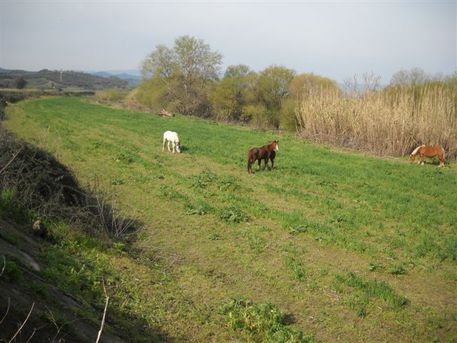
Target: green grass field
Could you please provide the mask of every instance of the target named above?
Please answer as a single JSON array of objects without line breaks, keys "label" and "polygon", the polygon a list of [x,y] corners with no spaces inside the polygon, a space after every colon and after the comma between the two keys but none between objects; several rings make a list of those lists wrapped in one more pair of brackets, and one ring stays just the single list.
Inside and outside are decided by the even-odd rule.
[{"label": "green grass field", "polygon": [[[110,195],[112,203],[124,213],[139,219],[144,224],[132,243],[117,243],[122,249],[107,249],[70,234],[62,235],[62,247],[45,258],[63,260],[65,252],[78,258],[78,265],[90,265],[94,273],[81,272],[80,278],[92,278],[98,273],[108,276],[112,305],[120,314],[113,322],[130,328],[139,342],[157,331],[158,337],[199,342],[248,341],[304,341],[382,342],[457,341],[457,170],[454,163],[441,169],[432,163],[422,166],[409,164],[406,160],[379,158],[313,144],[288,134],[261,131],[186,117],[163,118],[145,113],[118,110],[93,104],[81,98],[48,98],[21,102],[9,108],[6,127],[28,141],[51,152],[63,163],[71,167],[81,182],[89,186],[95,183]],[[249,147],[262,145],[274,139],[281,141],[275,170],[247,175],[246,154]],[[178,131],[184,152],[176,155],[162,151],[162,133],[166,130]],[[47,276],[65,284],[77,266],[69,264],[51,268]],[[264,314],[282,312],[278,323]],[[142,330],[135,330],[136,322],[127,318],[141,319]]]}]

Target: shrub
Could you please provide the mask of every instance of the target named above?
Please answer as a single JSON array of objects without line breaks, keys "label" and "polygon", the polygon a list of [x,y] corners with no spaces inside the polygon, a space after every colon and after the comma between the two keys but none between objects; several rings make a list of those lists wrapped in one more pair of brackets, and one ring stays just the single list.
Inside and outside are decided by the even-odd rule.
[{"label": "shrub", "polygon": [[117,89],[107,89],[109,90],[105,90],[97,91],[95,94],[96,99],[103,102],[120,102],[126,97],[127,93],[124,91]]}]

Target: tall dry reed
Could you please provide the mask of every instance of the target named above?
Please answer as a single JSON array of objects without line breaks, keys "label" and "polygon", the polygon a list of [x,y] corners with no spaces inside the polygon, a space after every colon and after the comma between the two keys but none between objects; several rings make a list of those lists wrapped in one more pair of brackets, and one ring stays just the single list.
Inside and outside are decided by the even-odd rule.
[{"label": "tall dry reed", "polygon": [[331,143],[368,151],[381,155],[401,156],[410,153],[412,149],[420,144],[441,144],[445,149],[448,157],[457,158],[457,92],[449,86],[432,84],[420,86],[402,86],[392,87],[379,91],[368,91],[362,94],[358,93],[347,95],[336,89],[322,89],[305,90],[296,114],[299,130],[305,137],[318,141]]}]

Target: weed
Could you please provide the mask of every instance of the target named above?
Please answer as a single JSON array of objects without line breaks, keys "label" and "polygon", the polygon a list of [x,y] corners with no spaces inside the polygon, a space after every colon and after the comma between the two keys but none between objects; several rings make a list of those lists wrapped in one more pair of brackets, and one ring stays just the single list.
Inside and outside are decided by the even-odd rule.
[{"label": "weed", "polygon": [[374,262],[373,262],[369,264],[368,269],[370,271],[380,271],[384,269],[384,266],[382,264]]},{"label": "weed", "polygon": [[116,178],[111,179],[111,184],[114,185],[121,185],[125,183],[125,182],[122,178],[118,177],[114,177]]},{"label": "weed", "polygon": [[284,322],[285,316],[281,312],[277,306],[269,302],[257,304],[250,300],[240,297],[232,299],[226,304],[221,307],[221,311],[229,325],[232,329],[240,331],[255,341],[270,342],[306,342],[311,343],[316,341],[311,335],[306,335],[301,331],[292,327],[287,326]]},{"label": "weed", "polygon": [[226,177],[224,177],[219,179],[217,183],[218,189],[221,191],[229,191],[233,192],[237,191],[241,188],[239,184],[237,183],[235,178],[230,176]]},{"label": "weed", "polygon": [[249,245],[252,250],[257,253],[263,252],[265,249],[267,245],[267,241],[263,238],[253,233],[250,233],[247,235],[248,239]]},{"label": "weed", "polygon": [[287,267],[292,270],[295,278],[296,279],[300,281],[304,281],[306,278],[306,270],[300,261],[299,261],[294,258],[290,257],[286,257],[286,258],[285,262]]},{"label": "weed", "polygon": [[221,240],[223,238],[221,234],[213,232],[214,233],[209,234],[208,238],[211,240]]},{"label": "weed", "polygon": [[2,277],[4,277],[7,281],[12,282],[19,282],[23,280],[23,274],[17,262],[13,259],[9,258],[10,259],[6,259],[5,269],[3,274]]},{"label": "weed", "polygon": [[403,275],[407,273],[407,271],[406,267],[402,264],[395,264],[397,265],[393,265],[389,270],[389,273],[395,275]]},{"label": "weed", "polygon": [[125,252],[127,251],[127,247],[125,243],[123,242],[113,242],[113,249],[118,252],[121,253]]},{"label": "weed", "polygon": [[195,207],[191,205],[188,205],[185,213],[188,215],[203,215],[207,214],[211,212],[211,210],[210,206],[206,204],[203,204]]},{"label": "weed", "polygon": [[296,235],[300,233],[304,233],[308,231],[308,228],[304,225],[299,225],[297,226],[290,226],[288,230],[289,234],[294,235]]},{"label": "weed", "polygon": [[120,151],[114,158],[114,160],[117,162],[122,162],[128,164],[130,164],[138,160],[139,159],[138,156],[133,153],[129,151]]},{"label": "weed", "polygon": [[357,316],[362,317],[360,318],[365,318],[367,314],[367,310],[366,308],[369,302],[369,297],[365,294],[361,294],[353,293],[348,296],[344,302],[346,304],[351,307],[351,308],[356,310]]},{"label": "weed", "polygon": [[236,223],[245,222],[249,220],[249,218],[247,214],[243,211],[237,207],[231,206],[233,207],[226,208],[221,211],[219,217],[223,220],[230,223]]},{"label": "weed", "polygon": [[457,261],[457,237],[449,237],[449,239],[447,239],[443,245],[442,249],[438,252],[438,257],[442,260],[449,259],[453,261]]},{"label": "weed", "polygon": [[217,178],[216,174],[213,173],[208,171],[205,171],[197,175],[192,178],[192,186],[196,188],[200,188],[202,189],[206,188],[216,180]]},{"label": "weed", "polygon": [[345,284],[348,286],[361,291],[369,298],[373,297],[382,299],[391,304],[394,308],[398,309],[404,306],[409,302],[407,298],[403,296],[398,295],[391,287],[388,283],[384,281],[370,280],[365,280],[360,276],[352,272],[347,273],[349,274],[343,275],[340,274],[336,275],[336,280],[341,283]]},{"label": "weed", "polygon": [[187,201],[188,199],[188,197],[184,194],[183,194],[173,188],[173,187],[163,184],[160,187],[160,194],[164,197],[171,200],[180,200]]}]

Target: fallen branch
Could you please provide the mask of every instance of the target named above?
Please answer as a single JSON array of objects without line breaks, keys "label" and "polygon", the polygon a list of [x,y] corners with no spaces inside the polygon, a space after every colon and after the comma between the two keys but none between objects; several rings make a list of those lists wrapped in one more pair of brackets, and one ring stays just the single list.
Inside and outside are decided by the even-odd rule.
[{"label": "fallen branch", "polygon": [[22,324],[14,335],[9,341],[8,343],[11,343],[19,333],[22,329],[28,320],[33,310],[35,303],[35,301],[32,305],[30,310],[26,318]]},{"label": "fallen branch", "polygon": [[0,174],[2,174],[6,169],[14,160],[23,149],[24,148],[20,148],[13,156],[4,167],[0,170]]},{"label": "fallen branch", "polygon": [[103,286],[105,297],[105,306],[104,311],[100,328],[96,341],[96,343],[98,343],[100,339],[102,332],[104,326],[107,309],[109,301],[109,297],[107,294],[107,293],[104,281],[103,282]]}]

